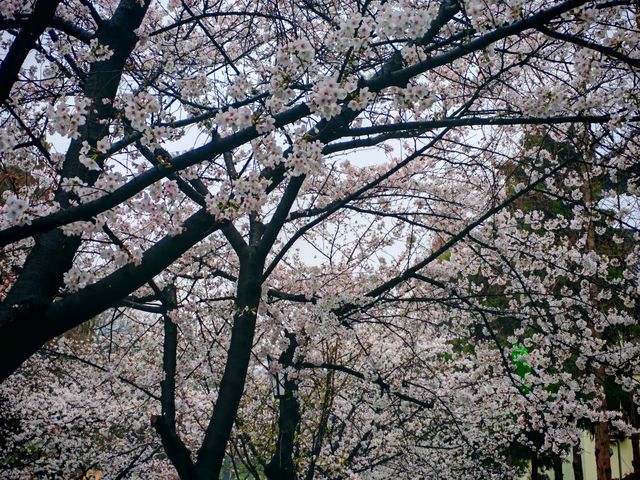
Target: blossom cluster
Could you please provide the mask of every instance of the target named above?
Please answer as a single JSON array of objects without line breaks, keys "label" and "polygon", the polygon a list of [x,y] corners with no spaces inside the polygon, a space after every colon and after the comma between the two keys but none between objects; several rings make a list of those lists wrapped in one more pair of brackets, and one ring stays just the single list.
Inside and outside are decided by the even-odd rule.
[{"label": "blossom cluster", "polygon": [[283,160],[283,150],[276,140],[272,135],[268,135],[252,142],[252,149],[255,159],[261,165],[267,168],[273,168]]},{"label": "blossom cluster", "polygon": [[125,116],[133,128],[139,131],[145,130],[147,118],[151,115],[160,112],[160,106],[157,99],[152,95],[145,92],[141,92],[135,95],[128,95],[124,97],[125,106],[124,107],[124,112]]},{"label": "blossom cluster", "polygon": [[427,85],[411,83],[404,88],[395,90],[396,96],[395,101],[399,109],[405,108],[409,108],[419,116],[423,116],[428,115],[429,109],[433,106],[436,101],[436,98]]},{"label": "blossom cluster", "polygon": [[240,207],[238,201],[231,196],[232,185],[226,181],[221,187],[219,191],[214,194],[208,194],[205,198],[207,212],[217,220],[232,220],[237,218]]},{"label": "blossom cluster", "polygon": [[316,68],[313,62],[315,55],[315,50],[311,44],[307,39],[300,38],[278,48],[275,57],[275,65],[263,67],[266,73],[269,77],[268,86],[269,97],[266,102],[267,107],[271,113],[276,113],[281,110],[292,97],[294,92],[290,87],[293,83],[297,82],[306,74],[313,74]]},{"label": "blossom cluster", "polygon": [[247,107],[242,107],[238,108],[230,107],[226,111],[222,111],[216,114],[214,118],[214,123],[224,131],[233,131],[245,128],[250,126],[253,124],[254,118],[252,111]]},{"label": "blossom cluster", "polygon": [[11,130],[8,128],[4,128],[0,130],[0,154],[4,155],[6,154],[10,154],[13,149],[15,138],[12,134]]},{"label": "blossom cluster", "polygon": [[356,92],[350,97],[350,101],[347,105],[351,110],[358,111],[363,110],[369,106],[373,101],[376,95],[369,91],[369,87],[363,87]]},{"label": "blossom cluster", "polygon": [[105,61],[109,59],[113,55],[113,51],[108,47],[99,43],[97,38],[90,39],[89,50],[82,52],[80,58],[87,63],[91,63]]},{"label": "blossom cluster", "polygon": [[163,140],[168,139],[173,139],[178,137],[172,128],[165,126],[154,125],[154,126],[145,129],[142,137],[140,141],[144,145],[148,147],[153,149],[158,148]]},{"label": "blossom cluster", "polygon": [[293,177],[301,175],[313,176],[321,173],[324,165],[323,161],[322,146],[321,142],[317,141],[308,141],[302,140],[294,145],[293,152],[287,157],[285,161],[288,168],[288,174]]},{"label": "blossom cluster", "polygon": [[116,171],[107,171],[99,177],[93,185],[89,185],[78,177],[65,177],[60,183],[60,188],[64,191],[74,193],[76,198],[81,204],[98,198],[104,194],[112,192],[124,183],[125,177],[120,173]]},{"label": "blossom cluster", "polygon": [[83,288],[89,284],[93,281],[93,276],[90,271],[86,269],[80,268],[74,266],[64,274],[64,280],[66,288],[69,292],[73,292]]},{"label": "blossom cluster", "polygon": [[81,149],[79,153],[79,160],[81,164],[85,166],[89,170],[101,170],[96,161],[97,155],[96,150],[101,151],[106,151],[107,145],[104,140],[101,140],[98,147],[94,150],[93,150],[87,141],[83,141]]},{"label": "blossom cluster", "polygon": [[15,19],[16,14],[20,13],[24,9],[27,4],[21,0],[0,0],[0,9],[4,17],[8,19]]},{"label": "blossom cluster", "polygon": [[261,176],[258,172],[253,171],[237,179],[232,182],[235,196],[240,200],[241,206],[245,212],[259,212],[261,208],[267,200],[266,190],[269,185],[269,180]]},{"label": "blossom cluster", "polygon": [[339,102],[346,96],[348,92],[346,88],[338,82],[336,78],[330,77],[319,80],[314,86],[310,95],[309,107],[313,113],[319,114],[321,118],[328,120],[340,113],[341,109]]},{"label": "blossom cluster", "polygon": [[[359,12],[353,12],[349,15],[340,21],[336,29],[329,33],[327,37],[327,42],[332,45],[338,50],[347,51],[351,49],[355,51],[362,51],[367,48],[368,36],[370,32],[374,29],[374,24],[369,17],[363,17]],[[357,61],[355,58],[351,61]]]},{"label": "blossom cluster", "polygon": [[315,50],[309,41],[304,38],[300,38],[291,42],[285,46],[281,47],[276,54],[276,64],[288,70],[296,69],[298,68],[303,70],[309,66],[310,66],[314,58]]},{"label": "blossom cluster", "polygon": [[29,205],[27,201],[16,196],[9,191],[5,191],[2,195],[3,199],[3,204],[0,208],[2,221],[0,223],[0,227],[5,228],[16,225],[22,225],[28,221],[26,214]]},{"label": "blossom cluster", "polygon": [[180,79],[177,81],[177,85],[180,89],[180,91],[184,98],[195,99],[204,95],[208,90],[210,88],[211,82],[205,74],[200,74],[184,79]]},{"label": "blossom cluster", "polygon": [[399,2],[399,5],[394,3],[388,3],[383,5],[378,14],[377,21],[378,19],[377,32],[384,39],[405,38],[417,39],[427,30],[437,13],[437,2],[432,2],[428,7],[420,6],[414,6],[409,2]]},{"label": "blossom cluster", "polygon": [[89,99],[80,97],[76,97],[74,103],[74,107],[69,107],[64,101],[56,106],[52,106],[48,109],[49,127],[51,132],[76,139],[80,136],[79,128],[86,123],[86,119],[91,103]]},{"label": "blossom cluster", "polygon": [[233,82],[227,89],[227,95],[232,98],[239,100],[244,99],[251,90],[251,85],[246,76],[244,75],[238,75]]}]

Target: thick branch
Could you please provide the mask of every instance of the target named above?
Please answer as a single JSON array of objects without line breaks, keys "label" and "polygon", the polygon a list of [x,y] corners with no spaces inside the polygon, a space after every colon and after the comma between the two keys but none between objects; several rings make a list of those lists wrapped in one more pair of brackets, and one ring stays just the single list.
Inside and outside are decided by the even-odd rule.
[{"label": "thick branch", "polygon": [[[512,125],[544,125],[570,123],[586,123],[597,124],[609,122],[612,118],[611,115],[577,115],[573,116],[543,117],[473,117],[451,118],[438,120],[407,122],[349,129],[344,136],[356,136],[394,132],[411,132],[412,134],[440,128],[466,126]],[[633,116],[627,121],[636,122],[640,121],[640,116]]]},{"label": "thick branch", "polygon": [[[191,453],[177,434],[176,427],[175,392],[177,368],[177,327],[168,315],[164,315],[163,369],[165,378],[161,381],[161,417],[152,417],[152,424],[160,437],[165,451],[178,473],[181,479],[185,480],[194,478],[194,465],[191,458]],[[169,308],[175,305],[175,298],[172,302],[163,301],[163,303],[173,303],[174,305],[165,305]]]},{"label": "thick branch", "polygon": [[[39,236],[25,263],[21,274],[0,308],[0,381],[47,340],[67,330],[48,323],[41,326],[48,308],[63,284],[63,274],[71,268],[73,259],[81,240],[78,236],[66,237],[58,229]],[[98,40],[111,48],[114,54],[107,60],[93,63],[84,88],[85,97],[95,100],[115,97],[126,62],[138,39],[133,32],[141,23],[146,13],[147,4],[142,6],[135,0],[121,0],[112,17],[98,33]],[[103,102],[95,102],[87,117],[80,138],[72,140],[63,163],[62,178],[79,177],[89,184],[93,184],[97,178],[97,173],[86,169],[78,160],[83,140],[93,145],[109,131],[103,120],[110,117],[110,110],[105,107]],[[55,200],[64,208],[69,207],[71,196],[61,186],[55,193]]]},{"label": "thick branch", "polygon": [[20,31],[11,46],[6,56],[0,65],[0,105],[9,97],[10,91],[17,80],[21,68],[30,51],[33,49],[38,39],[51,21],[61,0],[38,0],[28,21]]},{"label": "thick branch", "polygon": [[377,76],[363,83],[373,92],[377,92],[389,86],[397,86],[404,87],[411,78],[441,66],[449,64],[457,59],[476,51],[480,50],[500,40],[512,35],[516,35],[528,29],[536,28],[565,13],[586,3],[584,0],[570,0],[554,6],[548,9],[521,20],[496,29],[448,52],[425,60],[401,69],[389,71],[382,75]]},{"label": "thick branch", "polygon": [[640,68],[640,59],[630,57],[613,48],[597,44],[573,35],[562,33],[542,26],[537,28],[538,30],[548,36],[556,39],[570,43],[596,51],[608,57],[614,58],[621,61],[634,68]]},{"label": "thick branch", "polygon": [[[278,430],[278,436],[274,453],[269,463],[265,468],[266,477],[273,480],[293,480],[297,479],[294,458],[295,435],[300,419],[297,382],[286,377],[283,380],[284,393],[278,395],[279,405]],[[297,343],[295,336],[287,332],[286,335],[289,340],[289,345],[280,356],[279,362],[283,368],[292,366]]]},{"label": "thick branch", "polygon": [[[165,237],[146,251],[138,265],[129,264],[117,270],[103,279],[51,305],[41,317],[31,318],[30,321],[13,322],[2,330],[0,337],[0,382],[9,375],[25,360],[47,341],[82,323],[109,308],[143,285],[170,265],[190,248],[220,227],[206,211],[201,210],[186,220],[184,231],[178,235]],[[38,327],[32,326],[37,322]]]},{"label": "thick branch", "polygon": [[217,479],[221,468],[227,445],[243,392],[253,343],[257,314],[261,293],[261,277],[264,260],[257,256],[253,248],[249,246],[240,259],[240,268],[235,306],[236,310],[231,335],[231,339],[224,371],[221,381],[217,400],[201,447],[198,452],[196,464],[196,472],[199,479]]}]

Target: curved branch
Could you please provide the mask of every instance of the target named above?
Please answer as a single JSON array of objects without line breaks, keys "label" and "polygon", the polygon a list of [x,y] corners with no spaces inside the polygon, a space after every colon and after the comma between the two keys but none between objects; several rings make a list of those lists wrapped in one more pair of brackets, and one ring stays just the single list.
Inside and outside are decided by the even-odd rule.
[{"label": "curved branch", "polygon": [[[518,118],[500,117],[473,117],[450,118],[438,120],[407,122],[349,129],[345,135],[357,136],[395,132],[404,132],[414,134],[435,129],[449,127],[472,126],[513,125],[542,125],[572,123],[584,123],[599,124],[606,123],[612,120],[612,115],[575,115],[571,116],[545,117],[522,117]],[[631,122],[636,122],[640,121],[640,116],[634,116],[627,120]]]}]

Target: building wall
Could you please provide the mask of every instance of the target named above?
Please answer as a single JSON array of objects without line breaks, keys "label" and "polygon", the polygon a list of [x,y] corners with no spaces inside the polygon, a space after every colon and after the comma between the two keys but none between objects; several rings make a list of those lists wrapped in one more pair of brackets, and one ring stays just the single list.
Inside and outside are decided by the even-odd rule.
[{"label": "building wall", "polygon": [[[632,463],[633,457],[631,439],[626,439],[619,442],[614,442],[610,444],[611,454],[612,479],[619,479],[634,472]],[[595,448],[594,436],[585,431],[582,436],[581,445],[583,451],[581,457],[584,480],[597,480],[596,473]],[[570,452],[562,467],[564,480],[575,480],[573,468],[571,460],[572,456],[572,452]],[[531,478],[531,472],[529,472],[520,480],[527,480]],[[547,472],[550,479],[555,479],[552,471]],[[620,474],[620,469],[622,472],[622,477]]]}]

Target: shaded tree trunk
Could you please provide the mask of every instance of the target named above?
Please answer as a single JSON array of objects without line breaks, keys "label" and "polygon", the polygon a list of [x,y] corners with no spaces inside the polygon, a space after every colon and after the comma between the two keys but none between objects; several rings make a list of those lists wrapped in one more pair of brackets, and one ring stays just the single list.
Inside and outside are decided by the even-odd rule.
[{"label": "shaded tree trunk", "polygon": [[[297,479],[294,457],[295,435],[300,419],[298,396],[297,381],[285,377],[283,384],[283,394],[278,393],[279,407],[278,434],[275,451],[264,472],[269,480],[293,480]],[[292,366],[293,359],[297,343],[295,336],[287,333],[290,342],[288,348],[280,355],[279,363],[285,367]]]},{"label": "shaded tree trunk", "polygon": [[166,453],[178,472],[181,480],[213,480],[219,478],[228,443],[244,389],[253,341],[257,316],[257,310],[260,303],[262,274],[264,266],[264,256],[256,254],[256,249],[245,244],[239,253],[240,262],[235,309],[230,345],[227,352],[227,360],[213,411],[201,446],[197,453],[197,460],[193,462],[190,452],[176,433],[175,422],[174,390],[175,386],[177,329],[173,322],[165,320],[165,349],[164,360],[165,380],[161,381],[162,393],[162,417],[152,417],[152,423],[160,436]]},{"label": "shaded tree trunk", "polygon": [[574,446],[572,454],[572,463],[574,475],[574,480],[584,480],[584,475],[582,465],[582,457],[579,451],[578,446]]},{"label": "shaded tree trunk", "polygon": [[564,478],[562,467],[562,462],[563,464],[562,458],[558,455],[554,455],[553,460],[553,462],[554,480],[563,480]]},{"label": "shaded tree trunk", "polygon": [[[595,446],[596,468],[597,480],[611,480],[611,467],[609,437],[609,428],[608,421],[595,423],[594,433],[595,439]],[[596,385],[599,389],[602,397],[602,403],[601,410],[607,411],[606,386],[606,376],[603,366],[598,366],[595,372]],[[591,172],[585,167],[583,171],[583,175],[587,181],[583,188],[583,199],[586,205],[591,205],[593,201],[593,193],[591,189]],[[593,222],[593,218],[590,217],[587,229],[586,242],[586,247],[589,252],[597,252],[596,244],[595,229]],[[589,287],[590,291],[590,301],[593,307],[597,307],[599,303],[597,299],[597,286],[592,282]],[[598,333],[598,330],[594,328],[594,338],[601,339],[606,333]]]},{"label": "shaded tree trunk", "polygon": [[531,480],[543,480],[542,476],[540,474],[540,464],[537,452],[533,452],[532,454],[531,461]]},{"label": "shaded tree trunk", "polygon": [[595,446],[596,468],[597,480],[611,480],[612,476],[609,437],[609,429],[608,422],[596,422],[594,431],[595,439]]},{"label": "shaded tree trunk", "polygon": [[[4,380],[47,341],[54,337],[51,332],[57,328],[45,320],[46,312],[64,283],[63,275],[71,268],[74,257],[80,245],[80,236],[65,236],[60,229],[55,229],[37,236],[34,245],[25,262],[22,272],[0,308],[0,381]],[[83,90],[84,96],[93,101],[80,137],[71,141],[65,157],[61,174],[63,178],[79,177],[90,186],[98,179],[98,173],[87,169],[80,163],[79,156],[84,140],[93,146],[110,131],[108,121],[113,115],[111,108],[105,105],[102,99],[114,100],[127,61],[138,40],[134,32],[141,24],[146,14],[148,1],[141,4],[135,0],[121,0],[112,17],[97,30],[96,38],[100,44],[107,46],[114,52],[109,59],[92,63]],[[54,197],[63,209],[68,207],[74,196],[59,186]],[[38,23],[42,21],[30,17],[29,22]],[[53,10],[58,2],[51,2]],[[39,8],[43,2],[37,2]],[[105,160],[98,158],[99,163]]]},{"label": "shaded tree trunk", "polygon": [[[166,313],[163,318],[164,324],[163,363],[164,378],[161,382],[161,417],[153,416],[150,421],[161,438],[164,450],[182,480],[191,480],[196,478],[191,453],[177,434],[176,425],[175,392],[177,368],[177,355],[178,331],[177,326]],[[167,288],[160,296],[163,304],[168,310],[175,308],[176,301],[175,294],[175,288]]]},{"label": "shaded tree trunk", "polygon": [[197,480],[213,480],[219,477],[228,442],[237,413],[244,389],[253,341],[256,321],[261,292],[261,278],[263,270],[264,257],[258,258],[253,247],[247,247],[240,259],[241,263],[237,287],[236,314],[235,314],[227,360],[221,381],[218,396],[202,445],[198,451],[198,457],[195,466]]}]

